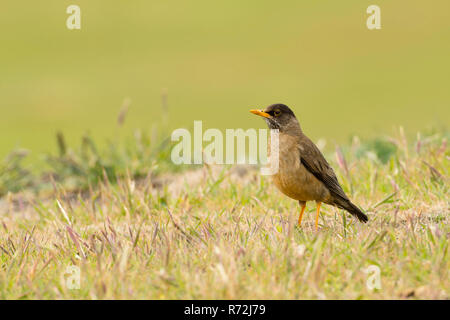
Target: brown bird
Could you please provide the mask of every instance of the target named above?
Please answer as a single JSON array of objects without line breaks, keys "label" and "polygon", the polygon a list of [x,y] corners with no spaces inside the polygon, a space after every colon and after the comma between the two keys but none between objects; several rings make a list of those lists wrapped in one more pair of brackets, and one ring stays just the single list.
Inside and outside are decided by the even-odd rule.
[{"label": "brown bird", "polygon": [[360,209],[349,200],[339,183],[333,170],[323,155],[314,143],[304,134],[296,117],[291,109],[287,106],[283,104],[274,104],[269,106],[264,110],[250,110],[250,112],[263,117],[270,129],[279,129],[279,165],[278,172],[272,176],[274,184],[283,193],[293,199],[298,200],[301,207],[298,223],[300,226],[307,201],[316,201],[317,207],[315,223],[316,231],[318,228],[318,221],[321,203],[332,205],[345,210],[356,217],[362,222],[367,222],[368,218]]}]

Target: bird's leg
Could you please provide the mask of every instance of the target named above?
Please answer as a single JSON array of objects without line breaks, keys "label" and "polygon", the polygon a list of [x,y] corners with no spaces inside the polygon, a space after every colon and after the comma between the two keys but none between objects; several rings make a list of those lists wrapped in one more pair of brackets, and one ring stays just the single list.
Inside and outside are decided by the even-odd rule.
[{"label": "bird's leg", "polygon": [[318,223],[320,210],[321,202],[317,202],[316,204],[317,208],[317,210],[315,222],[315,229],[317,232],[318,228]]},{"label": "bird's leg", "polygon": [[301,209],[298,221],[298,226],[301,226],[302,217],[306,207],[306,202],[303,201],[299,201],[300,205],[301,205]]}]

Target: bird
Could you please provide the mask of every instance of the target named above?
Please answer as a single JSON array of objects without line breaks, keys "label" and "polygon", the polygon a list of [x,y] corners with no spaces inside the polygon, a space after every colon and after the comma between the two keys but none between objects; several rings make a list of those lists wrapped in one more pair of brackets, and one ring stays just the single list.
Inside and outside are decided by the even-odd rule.
[{"label": "bird", "polygon": [[[316,207],[315,230],[318,231],[318,222],[321,204],[324,203],[345,210],[362,222],[368,222],[368,217],[356,205],[352,203],[341,187],[334,171],[319,149],[303,132],[299,122],[293,111],[285,104],[279,103],[270,105],[263,110],[253,109],[249,111],[254,114],[263,117],[269,128],[278,130],[279,162],[278,171],[271,176],[275,185],[282,193],[291,198],[298,201],[301,207],[297,225],[301,226],[302,218],[308,201],[316,201]],[[268,147],[270,152],[270,139]]]}]

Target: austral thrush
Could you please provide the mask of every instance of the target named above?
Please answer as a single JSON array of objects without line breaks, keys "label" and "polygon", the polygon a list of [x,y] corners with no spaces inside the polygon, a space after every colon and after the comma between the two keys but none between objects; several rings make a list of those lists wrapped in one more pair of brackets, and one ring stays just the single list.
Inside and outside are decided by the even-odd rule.
[{"label": "austral thrush", "polygon": [[263,117],[270,129],[279,129],[279,165],[278,172],[272,176],[275,185],[281,192],[293,199],[298,200],[301,207],[298,223],[300,226],[307,201],[316,201],[317,207],[315,223],[316,231],[318,228],[318,221],[321,202],[346,210],[363,222],[367,222],[368,218],[360,209],[349,200],[339,183],[333,170],[320,151],[314,143],[304,134],[296,117],[291,109],[283,104],[274,104],[269,106],[264,111],[256,110],[250,110],[252,113]]}]

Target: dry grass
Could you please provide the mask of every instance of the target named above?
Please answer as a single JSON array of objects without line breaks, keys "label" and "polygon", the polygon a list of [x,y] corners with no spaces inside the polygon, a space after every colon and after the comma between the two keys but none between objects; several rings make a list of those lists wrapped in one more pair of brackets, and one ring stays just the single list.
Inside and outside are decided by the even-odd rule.
[{"label": "dry grass", "polygon": [[[43,200],[24,193],[8,196],[0,202],[0,298],[5,299],[236,299],[387,299],[391,298],[446,299],[450,297],[448,246],[449,228],[448,176],[449,154],[445,139],[440,135],[432,136],[410,148],[401,134],[391,142],[398,147],[396,153],[385,165],[369,154],[356,158],[357,139],[350,147],[336,153],[336,161],[329,157],[345,189],[354,201],[367,211],[370,220],[368,224],[360,224],[345,213],[329,206],[323,206],[319,233],[313,230],[313,205],[308,206],[301,229],[295,225],[298,213],[297,203],[279,194],[267,177],[261,177],[257,170],[246,168],[207,168],[168,177],[162,184],[148,179],[136,182],[129,178],[112,185],[106,180],[82,196],[73,196],[57,185],[52,198]],[[81,289],[71,290],[66,285],[65,270],[72,265],[80,267]],[[381,269],[381,289],[371,291],[366,285],[369,275],[365,271],[372,264]]]}]

